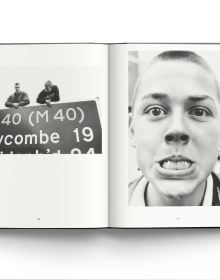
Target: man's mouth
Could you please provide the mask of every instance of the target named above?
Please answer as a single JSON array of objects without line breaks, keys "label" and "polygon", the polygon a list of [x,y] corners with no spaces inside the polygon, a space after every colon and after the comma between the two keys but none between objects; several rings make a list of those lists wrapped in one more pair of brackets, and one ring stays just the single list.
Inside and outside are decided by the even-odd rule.
[{"label": "man's mouth", "polygon": [[170,170],[183,170],[187,169],[191,166],[192,162],[184,160],[185,161],[178,161],[166,160],[168,161],[163,161],[160,165],[162,168]]},{"label": "man's mouth", "polygon": [[178,179],[189,178],[189,176],[193,176],[193,175],[196,171],[196,166],[197,168],[196,162],[193,161],[187,157],[180,155],[174,155],[169,157],[161,159],[162,160],[157,161],[156,168],[156,172],[164,178]]},{"label": "man's mouth", "polygon": [[185,170],[189,168],[190,168],[193,163],[191,160],[185,157],[181,156],[171,156],[173,157],[169,157],[160,161],[159,163],[162,168],[169,170]]}]

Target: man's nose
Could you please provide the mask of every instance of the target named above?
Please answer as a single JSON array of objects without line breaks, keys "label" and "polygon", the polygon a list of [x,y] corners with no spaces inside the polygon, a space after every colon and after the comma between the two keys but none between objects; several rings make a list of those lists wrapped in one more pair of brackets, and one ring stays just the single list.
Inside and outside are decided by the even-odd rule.
[{"label": "man's nose", "polygon": [[172,116],[171,122],[166,132],[164,137],[167,144],[177,143],[181,144],[185,144],[184,145],[188,143],[190,139],[189,134],[185,126],[183,116],[182,116],[178,114]]},{"label": "man's nose", "polygon": [[187,144],[189,141],[189,135],[185,134],[186,133],[176,132],[172,132],[174,133],[170,133],[165,136],[165,140],[167,144],[173,143],[171,142],[178,143]]}]

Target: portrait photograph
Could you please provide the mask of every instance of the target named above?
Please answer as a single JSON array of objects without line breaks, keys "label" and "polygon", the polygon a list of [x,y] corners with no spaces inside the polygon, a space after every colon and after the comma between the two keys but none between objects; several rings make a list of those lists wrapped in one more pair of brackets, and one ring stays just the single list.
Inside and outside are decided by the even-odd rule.
[{"label": "portrait photograph", "polygon": [[129,206],[139,206],[143,207],[156,206],[220,206],[220,168],[219,161],[220,139],[220,52],[212,51],[190,50],[190,46],[184,47],[184,44],[182,48],[153,51],[128,51],[128,149],[129,161],[128,184],[128,196]]}]

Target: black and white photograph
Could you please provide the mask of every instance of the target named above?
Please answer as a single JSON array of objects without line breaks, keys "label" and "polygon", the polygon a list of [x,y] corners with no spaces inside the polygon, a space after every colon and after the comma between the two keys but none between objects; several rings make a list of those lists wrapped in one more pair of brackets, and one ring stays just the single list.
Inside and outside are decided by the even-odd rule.
[{"label": "black and white photograph", "polygon": [[[100,96],[88,94],[88,87],[93,87],[98,73],[97,66],[91,71],[89,66],[65,65],[56,63],[56,54],[51,51],[47,44],[41,46],[33,45],[19,45],[14,44],[9,46],[0,46],[0,58],[4,57],[0,62],[0,81],[1,85],[0,120],[1,135],[0,140],[0,155],[7,154],[102,154],[102,135],[100,117]],[[87,84],[83,83],[83,79],[87,79],[88,74],[92,79]],[[52,61],[47,64],[48,56],[48,51]],[[50,48],[51,50],[56,49],[56,44]]]},{"label": "black and white photograph", "polygon": [[190,46],[182,46],[182,48],[163,49],[154,51],[128,51],[128,103],[129,125],[129,206],[220,206],[220,182],[219,178],[220,172],[219,158],[220,136],[220,51],[202,51],[190,50]]}]

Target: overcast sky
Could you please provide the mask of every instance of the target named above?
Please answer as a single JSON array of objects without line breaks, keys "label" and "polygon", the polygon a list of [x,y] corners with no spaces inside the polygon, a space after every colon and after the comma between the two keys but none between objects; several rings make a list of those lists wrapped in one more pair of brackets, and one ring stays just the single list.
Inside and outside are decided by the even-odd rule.
[{"label": "overcast sky", "polygon": [[104,53],[97,45],[10,45],[0,45],[0,108],[5,108],[4,104],[9,95],[14,93],[14,82],[20,82],[21,90],[27,92],[30,98],[31,105],[36,105],[36,98],[40,91],[44,88],[44,84],[46,80],[51,80],[53,84],[57,85],[60,90],[60,96],[61,102],[79,101],[91,99],[102,96],[100,90],[102,81],[100,79],[100,74],[102,74],[100,67],[100,61],[105,60]]}]

